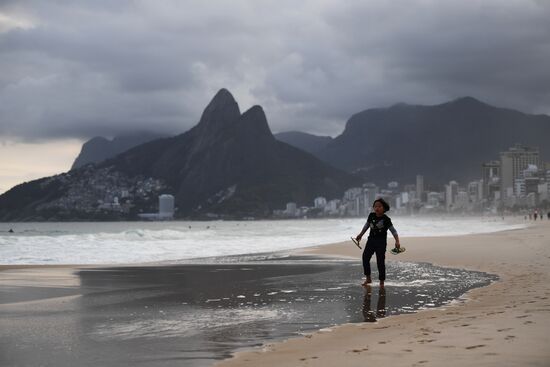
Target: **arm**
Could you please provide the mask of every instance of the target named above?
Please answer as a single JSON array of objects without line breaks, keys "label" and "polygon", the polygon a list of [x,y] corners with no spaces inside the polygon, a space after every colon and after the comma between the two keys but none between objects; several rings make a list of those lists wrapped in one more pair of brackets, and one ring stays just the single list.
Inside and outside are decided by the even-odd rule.
[{"label": "arm", "polygon": [[400,248],[400,244],[399,237],[397,232],[393,226],[392,224],[388,229],[392,234],[395,240],[395,246],[396,248]]},{"label": "arm", "polygon": [[359,242],[360,241],[362,237],[368,229],[369,228],[368,223],[368,221],[363,227],[360,233],[356,236],[356,240]]}]

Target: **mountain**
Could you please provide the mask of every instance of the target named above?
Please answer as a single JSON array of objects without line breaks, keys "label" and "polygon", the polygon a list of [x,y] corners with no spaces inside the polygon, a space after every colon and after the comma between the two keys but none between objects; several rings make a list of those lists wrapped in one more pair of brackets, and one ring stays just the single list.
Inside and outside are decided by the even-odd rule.
[{"label": "mountain", "polygon": [[131,148],[146,142],[163,137],[163,135],[146,132],[142,132],[129,135],[115,137],[111,140],[101,137],[95,137],[84,143],[79,154],[75,160],[71,168],[72,169],[78,168],[90,163],[97,163],[109,158],[113,157]]},{"label": "mountain", "polygon": [[[256,105],[241,115],[237,102],[227,90],[221,89],[204,111],[198,124],[183,134],[173,137],[159,139],[139,145],[96,165],[88,165],[63,174],[20,185],[0,196],[0,220],[43,220],[131,218],[141,211],[155,210],[158,194],[170,193],[175,196],[178,216],[187,218],[216,217],[227,218],[268,217],[274,209],[284,209],[286,202],[295,202],[299,205],[311,205],[315,197],[340,198],[346,189],[359,183],[355,177],[330,166],[307,153],[275,139],[270,130],[263,109]],[[118,213],[97,211],[98,202],[107,208],[115,198],[122,198]]]},{"label": "mountain", "polygon": [[221,89],[204,111],[198,124],[187,132],[176,137],[154,141],[132,149],[103,164],[130,175],[143,174],[147,176],[162,178],[174,191],[178,207],[186,215],[204,212],[213,212],[227,214],[266,216],[274,209],[283,208],[287,202],[292,201],[303,205],[311,203],[316,196],[339,197],[355,181],[353,177],[320,161],[313,156],[275,139],[270,130],[263,109],[256,105],[241,115],[237,102],[227,90]]},{"label": "mountain", "polygon": [[278,140],[310,153],[312,154],[316,154],[328,145],[333,139],[329,136],[319,136],[297,131],[291,131],[287,132],[282,132],[273,135]]},{"label": "mountain", "polygon": [[465,97],[450,102],[432,106],[424,106],[400,104],[387,108],[368,109],[354,115],[348,120],[344,131],[324,148],[315,155],[333,166],[351,172],[361,172],[365,180],[382,184],[394,179],[400,183],[414,182],[416,174],[423,174],[430,183],[439,184],[453,180],[465,181],[481,178],[481,163],[499,159],[499,153],[517,144],[540,147],[542,159],[550,160],[550,117],[545,115],[529,115],[514,110],[494,107],[470,97]]}]

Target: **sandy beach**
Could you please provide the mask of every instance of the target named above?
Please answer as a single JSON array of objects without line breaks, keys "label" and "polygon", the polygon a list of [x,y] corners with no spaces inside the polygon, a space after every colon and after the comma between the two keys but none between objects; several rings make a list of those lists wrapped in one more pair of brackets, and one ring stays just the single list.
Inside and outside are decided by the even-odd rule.
[{"label": "sandy beach", "polygon": [[[322,295],[325,304],[360,306],[358,299],[346,301],[350,291],[363,293],[359,270],[361,251],[350,242],[308,248],[293,252],[299,262],[248,265],[232,264],[151,264],[120,266],[0,266],[1,301],[0,306],[0,360],[4,366],[36,365],[120,366],[141,363],[151,366],[207,366],[218,360],[215,366],[359,366],[379,362],[394,366],[454,365],[499,366],[550,366],[550,344],[545,337],[550,324],[550,221],[542,221],[524,229],[485,234],[450,237],[401,238],[408,251],[397,256],[387,255],[388,265],[397,277],[400,263],[425,262],[440,266],[498,274],[499,280],[486,287],[473,289],[466,294],[466,300],[418,312],[381,318],[374,322],[356,322],[307,333],[303,336],[262,345],[253,335],[268,335],[269,316],[263,306],[246,308],[240,314],[234,311],[259,293],[266,305],[285,304],[281,298],[306,299],[312,295],[311,288],[331,287],[330,269],[352,269],[341,282],[353,282],[345,292],[336,290]],[[299,256],[331,259],[344,257],[358,261],[356,267],[340,263],[300,263]],[[311,308],[310,321],[328,319],[337,309]],[[192,331],[210,322],[230,325],[221,332],[206,328],[198,340]],[[242,321],[249,317],[260,322],[241,328]],[[372,288],[373,300],[380,299],[376,281]],[[388,277],[386,290],[392,292],[392,279]],[[280,289],[297,289],[283,296]],[[231,357],[230,350],[244,350]]]},{"label": "sandy beach", "polygon": [[[241,366],[359,366],[370,365],[403,366],[550,366],[550,345],[547,334],[550,329],[550,221],[541,221],[525,229],[486,234],[436,238],[402,238],[402,245],[407,248],[407,252],[389,260],[397,261],[430,262],[438,265],[476,270],[497,274],[501,279],[487,287],[475,289],[467,293],[467,301],[436,309],[386,318],[375,323],[349,324],[333,328],[330,332],[323,331],[239,353],[234,358],[218,363],[216,367]],[[350,256],[359,259],[361,252],[348,242],[305,250],[311,254]]]}]

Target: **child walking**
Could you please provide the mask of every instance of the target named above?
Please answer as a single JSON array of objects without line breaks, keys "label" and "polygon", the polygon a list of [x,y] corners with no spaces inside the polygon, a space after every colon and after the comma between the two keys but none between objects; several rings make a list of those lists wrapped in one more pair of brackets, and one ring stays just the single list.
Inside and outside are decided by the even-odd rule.
[{"label": "child walking", "polygon": [[398,235],[389,217],[385,214],[390,208],[388,203],[384,200],[380,198],[373,202],[373,211],[369,215],[366,222],[361,231],[355,239],[359,242],[367,230],[370,229],[370,231],[365,248],[363,252],[362,259],[364,272],[366,279],[363,285],[365,286],[372,283],[371,275],[370,260],[375,252],[379,276],[380,286],[383,289],[385,278],[385,255],[387,243],[387,230],[391,232],[395,240],[395,247],[400,249],[400,243]]}]

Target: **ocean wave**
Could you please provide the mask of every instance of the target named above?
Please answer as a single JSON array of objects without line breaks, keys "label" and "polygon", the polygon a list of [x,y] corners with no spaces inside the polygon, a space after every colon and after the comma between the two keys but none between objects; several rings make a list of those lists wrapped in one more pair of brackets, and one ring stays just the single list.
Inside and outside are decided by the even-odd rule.
[{"label": "ocean wave", "polygon": [[[220,257],[247,254],[269,253],[345,241],[360,231],[363,224],[363,219],[329,219],[325,220],[298,220],[243,222],[234,221],[222,222],[168,222],[146,223],[142,222],[102,223],[29,223],[13,225],[15,233],[4,233],[3,228],[10,224],[0,224],[0,264],[115,264],[166,261],[207,257]],[[413,218],[395,218],[394,223],[402,237],[459,235],[463,234],[493,232],[524,227],[524,223],[493,222],[481,219],[463,219]]]}]

